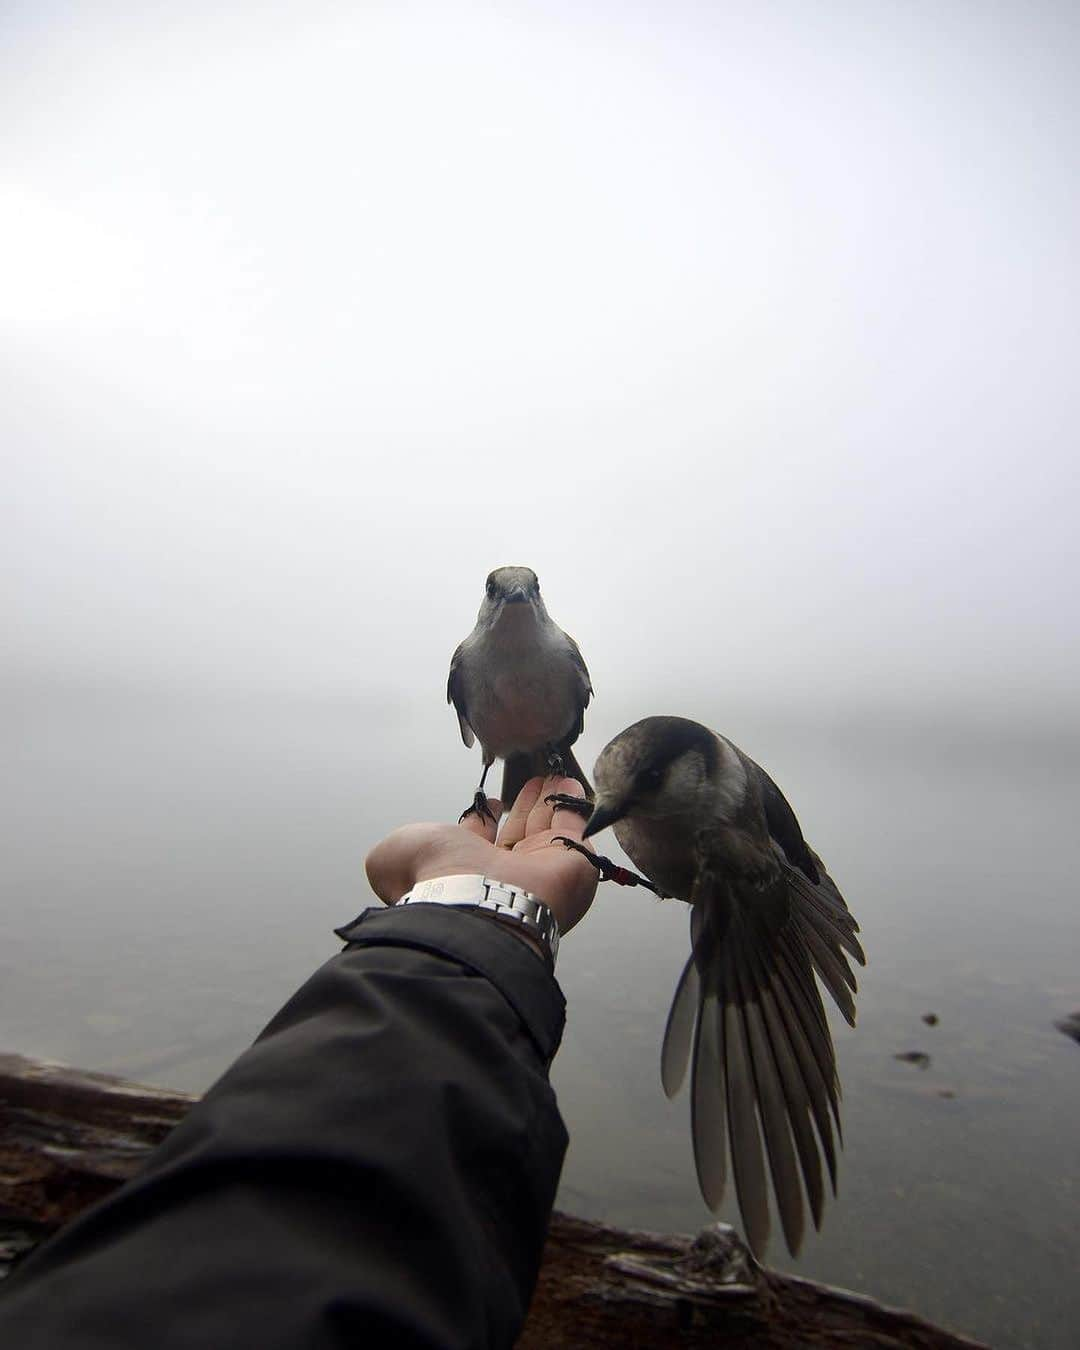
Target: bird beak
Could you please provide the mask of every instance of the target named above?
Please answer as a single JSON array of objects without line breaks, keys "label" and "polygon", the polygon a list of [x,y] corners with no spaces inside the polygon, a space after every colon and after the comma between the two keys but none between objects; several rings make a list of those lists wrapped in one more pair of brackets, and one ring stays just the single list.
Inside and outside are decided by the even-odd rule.
[{"label": "bird beak", "polygon": [[626,810],[620,805],[599,800],[596,804],[590,817],[584,828],[584,837],[590,837],[623,817]]},{"label": "bird beak", "polygon": [[527,603],[529,597],[526,591],[523,587],[516,587],[506,595],[505,604]]}]

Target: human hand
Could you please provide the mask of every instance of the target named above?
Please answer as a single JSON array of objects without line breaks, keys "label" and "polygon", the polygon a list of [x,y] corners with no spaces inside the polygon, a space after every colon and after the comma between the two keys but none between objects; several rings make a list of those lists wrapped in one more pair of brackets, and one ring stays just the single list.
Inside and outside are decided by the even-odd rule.
[{"label": "human hand", "polygon": [[554,792],[584,798],[582,784],[567,778],[534,778],[525,784],[497,835],[496,821],[504,809],[500,800],[489,799],[492,818],[472,814],[459,824],[409,824],[394,831],[371,850],[364,863],[372,890],[390,906],[419,882],[441,876],[478,873],[529,890],[551,909],[562,934],[577,924],[590,907],[597,887],[598,871],[584,857],[554,840],[559,834],[581,842],[586,821],[578,812],[546,803],[543,799]]}]

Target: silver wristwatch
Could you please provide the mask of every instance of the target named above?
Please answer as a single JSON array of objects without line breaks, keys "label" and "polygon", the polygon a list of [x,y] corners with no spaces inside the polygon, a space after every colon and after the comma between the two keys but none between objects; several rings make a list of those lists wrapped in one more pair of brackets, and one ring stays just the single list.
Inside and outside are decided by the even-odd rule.
[{"label": "silver wristwatch", "polygon": [[558,950],[560,934],[554,914],[538,897],[519,887],[478,874],[441,876],[421,882],[399,899],[398,904],[417,903],[431,903],[491,912],[508,921],[519,923],[525,930],[538,936],[554,964]]}]

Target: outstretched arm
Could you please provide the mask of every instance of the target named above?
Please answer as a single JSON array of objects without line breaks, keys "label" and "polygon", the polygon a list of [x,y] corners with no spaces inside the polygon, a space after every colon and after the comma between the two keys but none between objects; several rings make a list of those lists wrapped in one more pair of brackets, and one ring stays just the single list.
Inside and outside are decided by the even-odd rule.
[{"label": "outstretched arm", "polygon": [[[511,1346],[521,1329],[534,1285],[567,1137],[546,1076],[563,1029],[563,999],[547,964],[520,933],[495,918],[422,905],[367,910],[345,930],[348,946],[319,969],[161,1146],[140,1176],[57,1235],[0,1289],[0,1344],[27,1347],[202,1347],[486,1346]],[[419,879],[477,871],[533,890],[553,909],[565,932],[586,912],[595,890],[595,871],[553,839],[556,834],[581,834],[581,817],[543,803],[549,791],[581,791],[572,781],[527,784],[496,841],[493,822],[406,827],[378,845],[367,861],[373,889],[390,906]]]}]

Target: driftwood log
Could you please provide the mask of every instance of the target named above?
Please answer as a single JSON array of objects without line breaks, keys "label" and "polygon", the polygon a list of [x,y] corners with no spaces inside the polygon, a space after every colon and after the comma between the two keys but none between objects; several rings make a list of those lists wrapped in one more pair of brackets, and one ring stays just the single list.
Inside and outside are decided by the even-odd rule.
[{"label": "driftwood log", "polygon": [[[521,1350],[560,1350],[579,1347],[657,1348],[723,1346],[727,1350],[789,1350],[794,1347],[876,1350],[973,1350],[977,1343],[947,1332],[911,1314],[886,1307],[861,1296],[766,1269],[755,1261],[733,1229],[718,1223],[695,1238],[612,1228],[555,1212],[536,1293],[520,1346]],[[195,1098],[9,1054],[0,1056],[0,1277],[44,1237],[123,1182],[192,1106]]]}]

